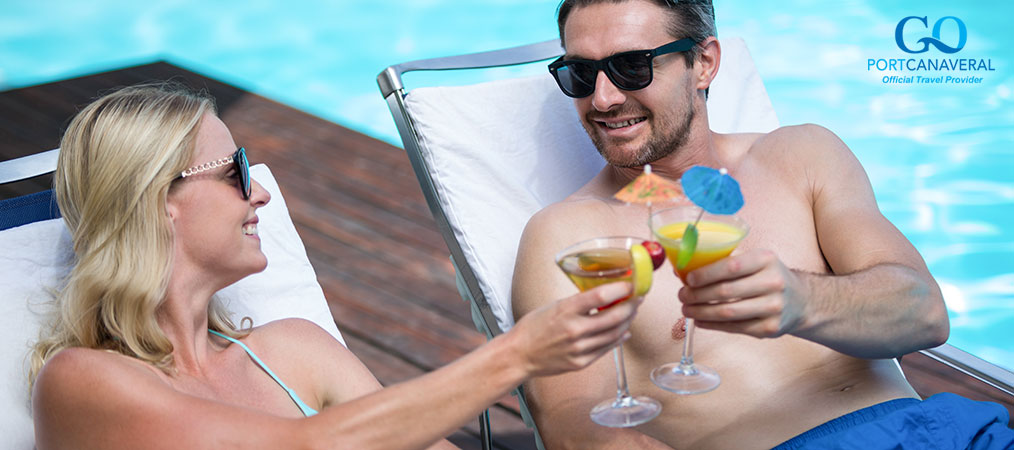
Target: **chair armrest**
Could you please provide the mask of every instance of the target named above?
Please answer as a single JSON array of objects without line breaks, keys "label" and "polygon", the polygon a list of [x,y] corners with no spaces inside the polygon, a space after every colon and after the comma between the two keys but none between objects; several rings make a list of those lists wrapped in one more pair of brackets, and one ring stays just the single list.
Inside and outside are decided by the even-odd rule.
[{"label": "chair armrest", "polygon": [[947,343],[937,347],[920,351],[923,354],[932,359],[942,363],[983,382],[1009,395],[1014,397],[1014,373],[957,348]]},{"label": "chair armrest", "polygon": [[0,184],[10,183],[46,174],[55,170],[59,153],[59,148],[48,151],[0,162]]}]

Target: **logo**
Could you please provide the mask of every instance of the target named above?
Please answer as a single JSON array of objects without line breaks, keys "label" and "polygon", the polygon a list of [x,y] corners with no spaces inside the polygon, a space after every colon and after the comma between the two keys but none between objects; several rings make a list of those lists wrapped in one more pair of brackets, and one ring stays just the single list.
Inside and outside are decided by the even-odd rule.
[{"label": "logo", "polygon": [[895,41],[899,49],[908,54],[928,53],[931,45],[944,55],[936,54],[916,58],[903,54],[899,57],[891,55],[867,58],[867,71],[876,74],[882,84],[937,85],[971,85],[982,84],[989,74],[996,71],[991,58],[976,54],[966,54],[962,57],[950,56],[962,50],[967,43],[968,31],[964,22],[955,16],[945,16],[936,20],[931,28],[928,16],[909,16],[901,19],[897,24],[895,30]]},{"label": "logo", "polygon": [[[917,50],[913,50],[906,45],[903,38],[903,32],[907,23],[914,19],[922,23],[924,28],[929,28],[927,17],[910,16],[902,19],[898,24],[895,31],[895,37],[898,47],[903,51],[907,53],[915,54],[927,52],[931,44],[943,53],[950,54],[956,53],[964,47],[967,39],[967,33],[965,25],[959,18],[952,16],[943,17],[939,19],[934,23],[932,31],[932,37],[923,37],[916,42],[923,44],[922,48]],[[949,20],[955,22],[958,28],[958,41],[955,47],[948,46],[940,40],[942,24]]]}]

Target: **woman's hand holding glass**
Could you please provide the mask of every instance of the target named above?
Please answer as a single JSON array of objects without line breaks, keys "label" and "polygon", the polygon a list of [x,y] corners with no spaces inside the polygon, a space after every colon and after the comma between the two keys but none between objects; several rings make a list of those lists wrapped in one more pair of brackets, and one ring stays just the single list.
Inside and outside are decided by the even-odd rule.
[{"label": "woman's hand holding glass", "polygon": [[[628,236],[616,236],[589,239],[572,245],[559,252],[555,258],[557,265],[581,292],[589,292],[604,284],[619,281],[631,281],[633,291],[613,302],[602,305],[595,310],[598,314],[631,301],[640,302],[651,287],[654,267],[649,251],[641,244],[642,240]],[[616,370],[617,386],[615,398],[603,401],[592,408],[590,416],[595,423],[610,427],[632,427],[651,420],[661,413],[661,404],[652,398],[644,396],[634,397],[629,394],[622,344],[614,347],[614,361]]]},{"label": "woman's hand holding glass", "polygon": [[533,376],[552,375],[583,368],[630,337],[629,328],[643,297],[633,297],[595,314],[589,313],[631,295],[631,283],[611,283],[553,302],[525,315],[508,334],[518,346],[524,367]]}]

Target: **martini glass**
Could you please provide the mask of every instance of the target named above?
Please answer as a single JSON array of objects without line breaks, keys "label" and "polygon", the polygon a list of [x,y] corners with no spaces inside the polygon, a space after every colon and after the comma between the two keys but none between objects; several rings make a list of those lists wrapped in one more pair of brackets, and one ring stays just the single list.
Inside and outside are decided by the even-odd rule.
[{"label": "martini glass", "polygon": [[[581,292],[609,283],[621,281],[633,282],[634,265],[630,250],[632,245],[641,243],[642,239],[630,237],[605,237],[587,240],[567,247],[556,255],[555,260],[557,264]],[[625,370],[622,343],[613,349],[617,380],[616,398],[606,400],[594,406],[590,413],[591,419],[597,424],[609,427],[632,427],[650,421],[661,412],[661,403],[651,398],[642,396],[632,397],[629,392]],[[631,298],[627,296],[599,309],[604,309]]]},{"label": "martini glass", "polygon": [[[652,214],[651,223],[654,234],[663,247],[676,275],[685,283],[689,272],[727,257],[737,246],[747,234],[749,227],[744,221],[733,215],[715,215],[704,212],[697,206],[680,206],[659,211]],[[695,394],[708,392],[718,387],[721,379],[717,372],[710,368],[694,362],[693,351],[694,321],[688,318],[686,322],[686,334],[684,339],[682,356],[679,362],[665,364],[654,369],[651,374],[652,381],[661,388],[679,394]],[[678,259],[683,235],[689,225],[695,223],[699,234],[696,248],[683,268],[678,268]]]}]

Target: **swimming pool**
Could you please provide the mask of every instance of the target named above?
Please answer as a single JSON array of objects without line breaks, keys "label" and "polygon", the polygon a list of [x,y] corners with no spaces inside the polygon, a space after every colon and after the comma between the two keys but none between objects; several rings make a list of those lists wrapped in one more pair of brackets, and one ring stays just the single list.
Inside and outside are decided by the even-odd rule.
[{"label": "swimming pool", "polygon": [[[940,1],[877,2],[872,0],[790,0],[780,3],[782,13],[765,9],[763,1],[719,0],[716,8],[720,35],[745,37],[783,124],[817,122],[836,132],[852,148],[869,173],[881,209],[919,249],[943,289],[953,323],[950,343],[1014,370],[1014,277],[1014,102],[1014,55],[1005,45],[1014,41],[1014,33],[1006,23],[1014,12],[1014,4],[1006,0],[978,1],[972,6]],[[435,0],[351,2],[293,1],[202,2],[187,0],[140,3],[126,0],[34,2],[17,0],[6,2],[0,18],[0,89],[26,86],[162,58],[399,145],[391,118],[375,87],[375,75],[386,66],[408,60],[513,46],[555,37],[555,0],[489,0],[482,2]],[[876,70],[877,59],[928,59],[957,58],[989,60],[993,71],[977,72],[979,83],[884,83],[885,77],[914,74]],[[937,21],[943,20],[939,38],[953,46],[959,32],[955,17],[964,25],[968,40],[960,52],[950,56],[933,49],[921,55],[901,51],[894,29],[907,16],[927,17],[927,26],[915,21],[904,27],[902,43],[915,49]],[[542,65],[519,71],[542,71]],[[950,75],[940,71],[920,75]]]}]

